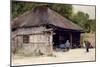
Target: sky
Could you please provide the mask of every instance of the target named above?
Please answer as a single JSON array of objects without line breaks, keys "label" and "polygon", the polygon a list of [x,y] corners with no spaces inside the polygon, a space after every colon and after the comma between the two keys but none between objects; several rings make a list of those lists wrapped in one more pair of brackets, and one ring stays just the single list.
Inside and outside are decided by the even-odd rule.
[{"label": "sky", "polygon": [[74,14],[75,13],[79,11],[83,11],[82,12],[90,14],[89,15],[90,20],[91,19],[95,19],[95,6],[90,6],[78,5],[73,5]]}]

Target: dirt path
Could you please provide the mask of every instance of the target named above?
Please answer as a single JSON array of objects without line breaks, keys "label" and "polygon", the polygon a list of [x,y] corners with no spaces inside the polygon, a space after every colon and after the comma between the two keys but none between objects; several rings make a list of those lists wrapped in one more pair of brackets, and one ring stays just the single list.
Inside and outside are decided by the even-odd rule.
[{"label": "dirt path", "polygon": [[12,59],[12,65],[23,65],[36,64],[41,64],[50,63],[54,63],[67,62],[72,62],[85,61],[94,61],[95,59],[95,49],[90,49],[90,52],[88,53],[86,53],[85,49],[72,49],[68,52],[55,52],[53,53],[57,56],[55,57],[48,57],[44,56],[38,57],[28,57],[14,56]]}]

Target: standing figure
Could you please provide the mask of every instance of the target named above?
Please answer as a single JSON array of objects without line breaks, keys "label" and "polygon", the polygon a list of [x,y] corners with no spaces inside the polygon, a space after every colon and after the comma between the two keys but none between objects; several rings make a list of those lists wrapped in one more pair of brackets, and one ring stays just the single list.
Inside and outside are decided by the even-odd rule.
[{"label": "standing figure", "polygon": [[89,41],[84,41],[86,50],[86,52],[89,52],[89,45],[90,45]]},{"label": "standing figure", "polygon": [[67,49],[67,51],[69,51],[70,45],[69,40],[67,40],[65,44]]}]

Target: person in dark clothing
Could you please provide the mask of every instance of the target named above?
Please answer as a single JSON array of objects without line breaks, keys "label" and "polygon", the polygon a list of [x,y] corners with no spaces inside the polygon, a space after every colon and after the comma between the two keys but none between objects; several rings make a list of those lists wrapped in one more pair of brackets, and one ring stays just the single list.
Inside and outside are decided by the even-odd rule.
[{"label": "person in dark clothing", "polygon": [[90,42],[88,41],[84,41],[86,50],[86,52],[89,52],[89,48]]}]

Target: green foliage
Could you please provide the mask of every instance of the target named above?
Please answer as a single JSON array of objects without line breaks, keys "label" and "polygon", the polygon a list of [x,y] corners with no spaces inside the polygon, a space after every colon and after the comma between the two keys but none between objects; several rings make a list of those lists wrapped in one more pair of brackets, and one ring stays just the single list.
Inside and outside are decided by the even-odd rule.
[{"label": "green foliage", "polygon": [[72,5],[68,4],[49,4],[48,6],[53,10],[57,12],[63,16],[67,18],[70,18],[72,16],[72,12],[73,8],[72,10]]},{"label": "green foliage", "polygon": [[88,21],[89,17],[89,15],[79,11],[80,12],[76,12],[78,13],[74,14],[73,18],[74,22],[78,24],[82,27],[84,28],[85,23]]},{"label": "green foliage", "polygon": [[23,2],[13,1],[12,4],[12,18],[14,18],[21,15],[22,14],[27,11],[35,7],[36,5],[36,4],[29,2]]},{"label": "green foliage", "polygon": [[84,29],[84,31],[91,32],[92,31],[93,32],[94,31],[95,33],[95,28],[96,24],[95,19],[91,20],[89,19],[89,15],[87,13],[81,12],[80,11],[78,12],[77,13],[73,15],[72,19],[73,21]]},{"label": "green foliage", "polygon": [[[37,6],[41,5],[41,3],[37,3],[27,2],[23,2],[13,1],[12,4],[12,18],[14,18],[18,16],[31,9]],[[44,4],[48,5],[48,7],[59,13],[65,17],[69,18],[71,16],[72,12],[72,5],[56,4],[51,4],[47,3],[49,4],[43,3],[42,2],[42,6]]]},{"label": "green foliage", "polygon": [[89,25],[90,23],[90,32],[95,32],[96,30],[96,20],[94,19],[90,19],[91,20],[88,20]]}]

